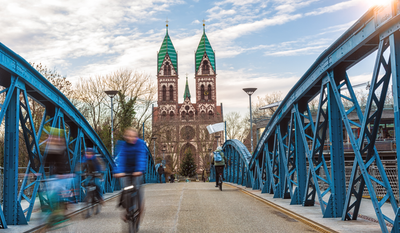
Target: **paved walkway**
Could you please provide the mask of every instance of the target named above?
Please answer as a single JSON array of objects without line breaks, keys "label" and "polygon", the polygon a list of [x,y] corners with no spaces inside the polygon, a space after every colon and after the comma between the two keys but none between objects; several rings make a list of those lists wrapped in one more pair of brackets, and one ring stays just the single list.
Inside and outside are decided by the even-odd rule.
[{"label": "paved walkway", "polygon": [[[342,221],[338,218],[322,218],[321,211],[318,205],[311,207],[304,207],[297,205],[290,205],[290,199],[273,198],[271,194],[261,194],[259,190],[246,189],[242,186],[231,184],[225,184],[222,192],[215,188],[213,183],[192,182],[192,183],[156,184],[145,185],[146,211],[140,232],[316,232],[316,230],[305,224],[291,214],[285,214],[265,203],[273,203],[281,207],[285,208],[319,224],[327,227],[337,232],[381,232],[378,223],[360,218],[356,221]],[[127,225],[120,220],[120,210],[115,209],[117,193],[105,195],[109,200],[103,208],[101,213],[88,219],[83,219],[81,213],[75,216],[68,222],[68,226],[55,232],[124,232]],[[42,216],[39,211],[35,211],[29,224],[25,226],[13,226],[1,232],[22,232],[29,231],[43,223]],[[369,199],[364,199],[361,209],[362,214],[370,218],[376,217]],[[79,204],[72,206],[68,212],[76,212],[85,205]]]},{"label": "paved walkway", "polygon": [[[225,186],[222,192],[215,188],[213,183],[203,183],[195,182],[191,183],[157,184],[145,186],[146,208],[145,216],[140,228],[140,232],[239,232],[285,232],[289,233],[308,232],[317,232],[312,228],[284,214],[252,197],[241,192],[238,188]],[[98,215],[85,220],[78,216],[74,218],[70,221],[73,225],[68,226],[69,230],[81,232],[121,232],[127,224],[124,223],[119,219],[120,211],[115,209],[116,200],[108,202],[103,208],[102,212]]]}]

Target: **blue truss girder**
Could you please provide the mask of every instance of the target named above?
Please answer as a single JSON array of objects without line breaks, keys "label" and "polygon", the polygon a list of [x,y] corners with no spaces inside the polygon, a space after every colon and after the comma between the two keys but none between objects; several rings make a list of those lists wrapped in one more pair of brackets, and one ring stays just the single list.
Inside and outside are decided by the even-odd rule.
[{"label": "blue truss girder", "polygon": [[[4,158],[5,162],[3,191],[4,195],[4,201],[3,208],[0,207],[0,227],[6,229],[7,225],[26,224],[30,218],[37,195],[43,208],[52,209],[52,204],[45,192],[39,190],[41,180],[46,178],[44,163],[48,150],[47,139],[42,140],[50,134],[48,127],[63,129],[64,135],[59,135],[65,138],[71,171],[75,171],[79,165],[77,175],[81,174],[80,161],[82,157],[82,153],[89,146],[93,147],[95,151],[101,154],[106,163],[106,168],[103,174],[103,182],[99,184],[103,192],[112,192],[120,189],[119,181],[113,177],[112,170],[115,165],[113,159],[94,130],[82,115],[64,95],[22,58],[0,43],[0,67],[1,71],[0,84],[3,88],[0,93],[5,95],[4,103],[0,103],[0,125],[5,120],[5,149]],[[20,189],[18,190],[17,180],[18,170],[18,149],[20,132],[22,133],[28,154],[28,166]],[[144,178],[147,183],[156,181],[156,172],[152,155],[147,147],[147,166]],[[32,100],[42,107],[40,111],[43,115],[40,125],[35,128],[31,107]],[[83,200],[84,194],[81,177],[77,177],[78,182],[74,186],[79,191],[78,200]],[[20,202],[28,202],[28,207],[23,210]]]},{"label": "blue truss girder", "polygon": [[[320,201],[323,217],[336,217],[340,216],[344,219],[357,217],[364,187],[368,189],[380,225],[383,232],[387,232],[386,224],[400,225],[398,214],[394,220],[389,218],[381,213],[381,207],[386,203],[391,205],[391,209],[396,213],[399,209],[379,155],[375,147],[375,141],[391,74],[392,75],[395,119],[396,144],[400,145],[400,76],[398,70],[400,66],[399,58],[400,50],[400,0],[396,0],[390,5],[372,8],[336,41],[327,49],[323,52],[290,91],[274,113],[260,138],[250,161],[250,167],[255,180],[259,181],[260,175],[265,172],[259,186],[262,191],[272,193],[276,196],[282,195],[280,185],[283,178],[286,183],[284,189],[290,193],[291,199],[295,198],[291,185],[296,185],[292,177],[300,169],[294,167],[292,161],[294,154],[299,161],[298,148],[292,148],[293,140],[292,131],[293,125],[292,114],[295,113],[296,119],[294,132],[298,137],[294,144],[302,144],[304,149],[303,156],[309,161],[306,165],[307,177],[303,199],[303,205],[314,205],[315,197]],[[377,50],[379,50],[374,73],[371,83],[370,93],[365,112],[361,111],[346,71]],[[338,133],[345,129],[349,136],[356,157],[352,171],[351,180],[351,185],[346,189],[344,178],[343,138]],[[316,123],[314,123],[309,108],[310,103],[318,94],[320,97]],[[378,202],[372,183],[381,186],[386,192]],[[286,128],[289,118],[289,135],[278,136],[278,131]],[[381,178],[367,172],[371,166],[376,166],[378,174]],[[349,113],[356,113],[359,121],[349,120]],[[390,46],[389,60],[386,60],[382,54]],[[352,132],[352,127],[361,130],[360,138]],[[327,145],[330,153],[330,158],[324,156],[324,149]],[[377,76],[381,67],[385,73],[382,78]],[[349,95],[339,92],[343,88],[347,88]],[[349,107],[345,109],[342,101],[349,103]],[[282,175],[282,169],[286,169],[284,178]],[[286,162],[285,167],[281,166],[282,161]],[[357,188],[352,187],[355,183],[359,184]],[[400,153],[400,147],[396,147],[398,154]],[[375,126],[370,130],[367,125]],[[356,201],[350,201],[351,195]],[[398,163],[399,173],[400,177],[400,164]],[[298,187],[305,185],[297,183]],[[320,187],[323,183],[326,187]]]}]

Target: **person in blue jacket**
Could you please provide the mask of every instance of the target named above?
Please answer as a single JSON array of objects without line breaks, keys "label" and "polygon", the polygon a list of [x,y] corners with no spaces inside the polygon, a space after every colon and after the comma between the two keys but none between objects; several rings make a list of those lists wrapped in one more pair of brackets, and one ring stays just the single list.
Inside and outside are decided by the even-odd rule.
[{"label": "person in blue jacket", "polygon": [[[140,213],[144,210],[143,191],[141,186],[143,179],[143,173],[145,172],[147,163],[146,155],[146,147],[145,143],[142,139],[138,138],[138,133],[136,129],[130,127],[125,130],[123,137],[124,137],[124,141],[118,141],[116,149],[116,160],[115,158],[116,167],[114,170],[114,177],[121,178],[121,182],[124,187],[132,185],[136,186],[139,190]],[[124,213],[122,216],[123,220],[126,220]]]}]

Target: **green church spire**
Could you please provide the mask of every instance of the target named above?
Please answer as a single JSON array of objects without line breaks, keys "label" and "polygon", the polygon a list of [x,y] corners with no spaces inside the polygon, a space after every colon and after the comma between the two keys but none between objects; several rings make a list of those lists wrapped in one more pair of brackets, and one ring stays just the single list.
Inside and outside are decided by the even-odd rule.
[{"label": "green church spire", "polygon": [[214,72],[216,71],[215,62],[215,54],[213,50],[205,32],[205,22],[203,19],[203,34],[195,54],[196,66],[196,72],[197,72],[199,68],[204,55],[206,53],[213,68]]},{"label": "green church spire", "polygon": [[168,54],[169,58],[170,56],[171,62],[176,72],[178,73],[177,60],[177,53],[169,36],[168,31],[168,21],[167,19],[166,30],[166,34],[163,41],[159,52],[157,58],[157,71],[159,72],[161,68],[163,62],[167,54]]},{"label": "green church spire", "polygon": [[188,96],[189,100],[190,100],[191,97],[188,84],[188,77],[186,77],[186,83],[184,95],[184,99],[185,101]]}]

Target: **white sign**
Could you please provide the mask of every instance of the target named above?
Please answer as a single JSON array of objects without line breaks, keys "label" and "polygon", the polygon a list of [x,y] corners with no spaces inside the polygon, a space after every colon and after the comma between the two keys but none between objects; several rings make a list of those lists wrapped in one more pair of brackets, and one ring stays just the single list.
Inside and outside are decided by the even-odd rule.
[{"label": "white sign", "polygon": [[222,123],[212,124],[214,125],[209,125],[208,124],[207,129],[210,135],[211,134],[218,132],[223,131],[224,131],[224,122],[220,122]]}]

